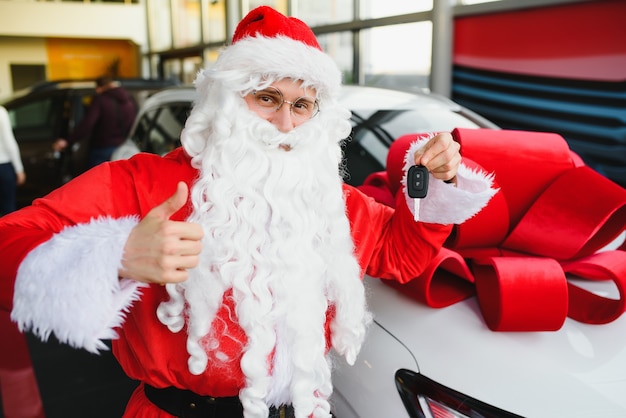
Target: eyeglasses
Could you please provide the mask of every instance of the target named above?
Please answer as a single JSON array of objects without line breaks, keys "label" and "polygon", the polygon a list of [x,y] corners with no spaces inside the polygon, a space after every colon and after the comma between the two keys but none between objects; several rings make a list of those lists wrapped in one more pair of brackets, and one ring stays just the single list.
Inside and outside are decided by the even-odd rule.
[{"label": "eyeglasses", "polygon": [[290,112],[294,118],[302,120],[307,120],[316,116],[319,111],[318,101],[310,97],[299,97],[293,101],[288,101],[284,99],[281,91],[273,87],[269,87],[263,90],[253,92],[254,97],[254,101],[261,111],[269,113],[279,111],[284,103],[288,103],[290,106]]}]

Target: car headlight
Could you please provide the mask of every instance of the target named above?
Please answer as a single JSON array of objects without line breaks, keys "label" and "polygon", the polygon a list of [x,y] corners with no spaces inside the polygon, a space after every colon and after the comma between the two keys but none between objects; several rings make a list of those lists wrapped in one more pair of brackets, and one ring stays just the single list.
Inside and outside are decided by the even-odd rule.
[{"label": "car headlight", "polygon": [[418,373],[404,369],[399,369],[395,375],[396,386],[406,409],[411,418],[521,418],[520,416],[500,409],[463,394],[440,384]]}]

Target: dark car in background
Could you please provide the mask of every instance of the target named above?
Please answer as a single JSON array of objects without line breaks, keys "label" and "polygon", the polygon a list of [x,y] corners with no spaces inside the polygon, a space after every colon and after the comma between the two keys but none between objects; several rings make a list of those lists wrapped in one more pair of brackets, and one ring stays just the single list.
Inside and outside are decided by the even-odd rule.
[{"label": "dark car in background", "polygon": [[[95,92],[95,80],[63,80],[40,83],[19,92],[1,103],[8,111],[14,133],[19,146],[27,178],[26,183],[18,188],[18,208],[30,204],[34,198],[41,197],[87,169],[88,138],[61,153],[55,153],[50,146],[58,138],[67,137],[83,118]],[[117,80],[131,95],[139,108],[150,94],[177,83],[167,80],[132,79]]]}]

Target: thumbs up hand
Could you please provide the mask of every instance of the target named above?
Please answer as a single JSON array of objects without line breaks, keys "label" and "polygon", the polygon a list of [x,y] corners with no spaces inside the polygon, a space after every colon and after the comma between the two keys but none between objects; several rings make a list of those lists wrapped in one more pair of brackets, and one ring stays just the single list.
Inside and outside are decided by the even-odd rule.
[{"label": "thumbs up hand", "polygon": [[188,269],[197,266],[202,246],[203,229],[200,225],[188,222],[170,221],[170,217],[185,205],[189,191],[186,183],[180,182],[174,194],[161,204],[155,207],[133,228],[125,246],[122,267],[119,271],[119,276],[147,283],[157,283],[161,284],[182,282],[188,278]]}]

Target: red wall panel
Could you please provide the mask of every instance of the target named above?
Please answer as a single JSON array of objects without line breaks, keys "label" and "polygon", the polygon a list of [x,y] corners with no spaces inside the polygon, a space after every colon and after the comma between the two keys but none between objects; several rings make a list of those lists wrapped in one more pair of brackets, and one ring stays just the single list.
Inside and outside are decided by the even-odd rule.
[{"label": "red wall panel", "polygon": [[626,80],[626,0],[597,0],[587,2],[462,17],[455,19],[454,36],[454,63],[473,68],[532,75],[591,80],[620,81]]}]

